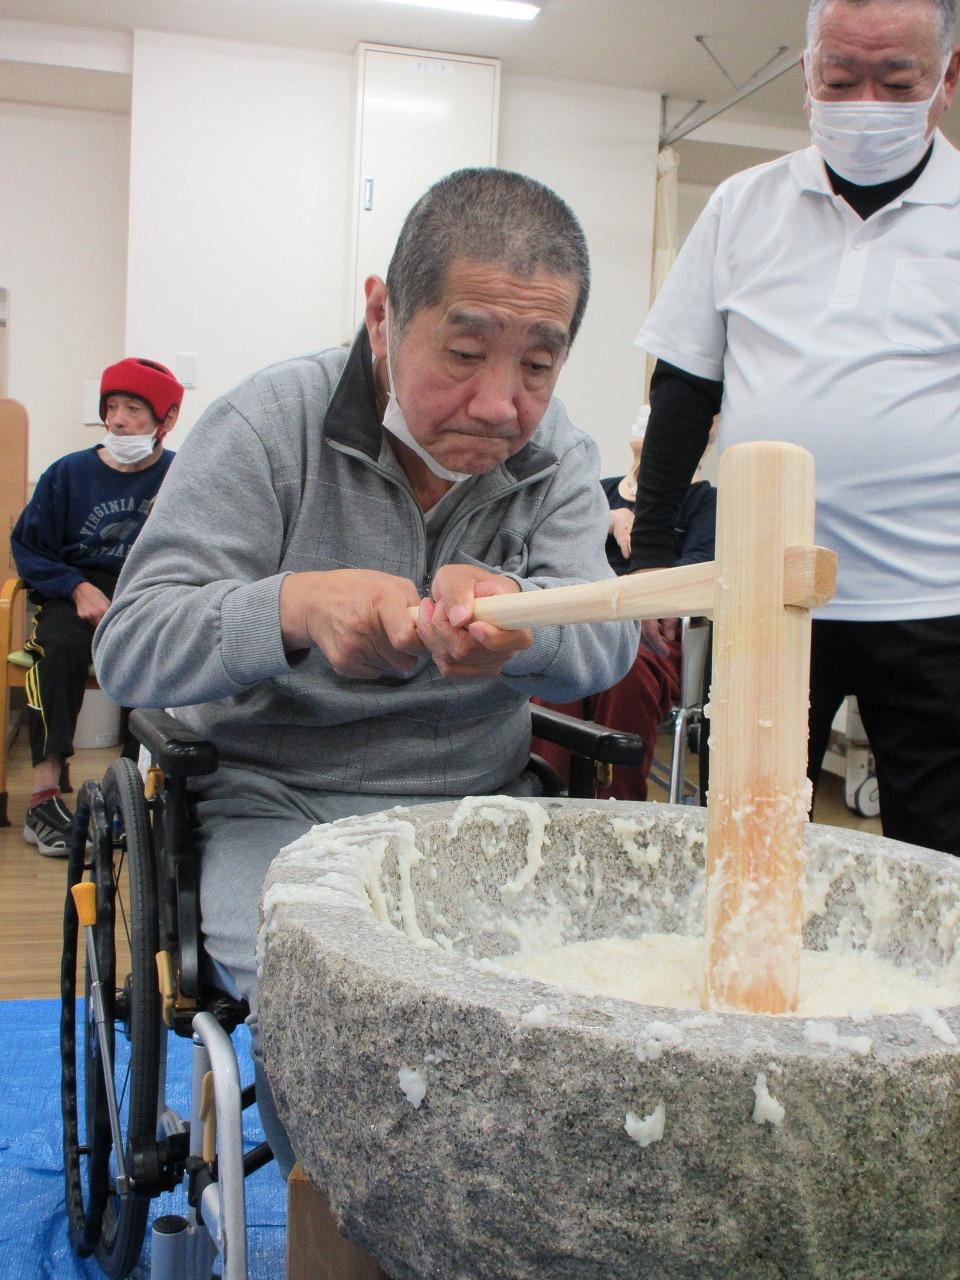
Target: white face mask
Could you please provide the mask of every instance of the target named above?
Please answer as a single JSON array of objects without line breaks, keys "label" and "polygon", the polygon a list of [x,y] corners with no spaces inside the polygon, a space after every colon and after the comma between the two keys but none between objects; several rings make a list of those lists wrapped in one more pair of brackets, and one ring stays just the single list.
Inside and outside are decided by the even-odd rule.
[{"label": "white face mask", "polygon": [[858,185],[873,186],[903,177],[919,164],[929,145],[927,135],[930,109],[940,93],[949,63],[949,57],[936,89],[928,99],[922,102],[824,101],[810,97],[810,127],[813,140],[827,164],[840,176]]},{"label": "white face mask", "polygon": [[103,441],[103,445],[114,460],[123,465],[128,465],[142,461],[150,455],[156,446],[156,440],[154,435],[134,435],[120,436],[108,431]]},{"label": "white face mask", "polygon": [[397,399],[394,386],[390,350],[389,303],[386,308],[386,330],[387,364],[389,394],[388,401],[383,417],[382,425],[387,431],[406,445],[423,461],[435,476],[446,481],[457,482],[470,478],[472,473],[454,471],[447,468],[436,459],[414,438],[407,425],[401,408]]}]

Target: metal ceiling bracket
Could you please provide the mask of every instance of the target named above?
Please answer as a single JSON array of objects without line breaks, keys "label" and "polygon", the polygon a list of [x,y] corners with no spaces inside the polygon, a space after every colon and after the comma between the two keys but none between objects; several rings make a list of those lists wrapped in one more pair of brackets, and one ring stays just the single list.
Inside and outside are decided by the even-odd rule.
[{"label": "metal ceiling bracket", "polygon": [[695,36],[696,42],[701,46],[730,83],[735,91],[741,87],[733,78],[716,54],[712,51],[707,43],[707,37],[703,34],[699,34]]},{"label": "metal ceiling bracket", "polygon": [[[735,91],[739,90],[742,86],[735,81],[733,77],[707,43],[707,35],[699,34],[694,37],[727,79]],[[789,49],[789,45],[781,44],[777,51],[752,74],[747,83],[759,76]]]},{"label": "metal ceiling bracket", "polygon": [[707,45],[703,36],[697,36],[696,40],[717,64],[734,87],[734,92],[720,102],[708,104],[702,99],[676,123],[668,128],[666,122],[668,97],[664,96],[661,113],[661,131],[659,146],[660,151],[689,134],[702,125],[715,118],[796,66],[800,62],[801,54],[791,55],[785,60],[784,55],[789,53],[789,46],[784,45],[743,84],[738,86]]},{"label": "metal ceiling bracket", "polygon": [[667,121],[667,109],[670,98],[664,94],[661,98],[661,117],[659,150],[663,150],[665,146],[670,144],[663,142],[664,138],[682,128],[683,124],[688,120],[705,105],[706,99],[699,99],[694,104],[676,123],[668,128]]}]

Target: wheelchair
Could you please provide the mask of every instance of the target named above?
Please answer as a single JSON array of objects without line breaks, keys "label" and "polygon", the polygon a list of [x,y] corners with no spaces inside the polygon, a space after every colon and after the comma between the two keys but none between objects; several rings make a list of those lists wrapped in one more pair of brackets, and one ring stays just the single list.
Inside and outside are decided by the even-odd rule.
[{"label": "wheelchair", "polygon": [[[655,758],[648,776],[668,792],[668,803],[702,805],[706,803],[709,761],[708,736],[704,729],[704,707],[710,682],[712,623],[704,617],[682,616],[680,620],[680,684],[679,695],[660,729],[669,733],[672,741],[670,763],[667,767]],[[686,779],[687,751],[694,751],[698,756],[698,783],[694,784]]]},{"label": "wheelchair", "polygon": [[[209,1280],[215,1256],[220,1255],[222,1280],[242,1280],[247,1274],[244,1178],[273,1158],[266,1142],[243,1154],[240,1112],[255,1101],[252,1085],[241,1091],[237,1059],[230,1037],[249,1009],[207,981],[199,917],[199,878],[190,782],[218,768],[217,749],[162,711],[135,710],[129,728],[152,759],[145,781],[132,761],[122,757],[110,765],[101,783],[85,782],[77,796],[75,834],[68,861],[61,969],[61,1090],[65,1192],[71,1243],[79,1257],[93,1256],[106,1276],[119,1280],[129,1275],[141,1255],[152,1199],[184,1183],[190,1214],[159,1217],[152,1226],[152,1280]],[[534,735],[568,746],[575,762],[568,790],[548,764],[530,757],[544,795],[592,795],[595,773],[614,764],[636,765],[643,758],[640,738],[531,705]],[[170,1031],[193,1041],[190,1116],[184,1120],[165,1101],[167,1036]]]},{"label": "wheelchair", "polygon": [[[87,781],[78,793],[74,839],[68,862],[61,970],[61,1087],[65,1189],[71,1241],[79,1256],[94,1255],[105,1276],[127,1277],[141,1254],[151,1199],[185,1181],[190,1219],[161,1220],[159,1249],[168,1259],[152,1268],[155,1277],[210,1277],[213,1254],[221,1253],[224,1280],[246,1277],[243,1177],[273,1158],[266,1143],[243,1155],[239,1112],[254,1101],[252,1088],[240,1093],[238,1065],[229,1036],[249,1009],[205,980],[199,926],[199,887],[190,813],[189,780],[216,770],[217,750],[162,712],[137,711],[131,716],[131,730],[153,758],[146,785],[133,762],[121,757],[110,766],[101,784]],[[191,1118],[186,1122],[164,1100],[167,1030],[194,1040]],[[73,890],[85,883],[92,903],[82,927]],[[78,1000],[78,946],[81,926],[85,934],[82,1001]]]}]

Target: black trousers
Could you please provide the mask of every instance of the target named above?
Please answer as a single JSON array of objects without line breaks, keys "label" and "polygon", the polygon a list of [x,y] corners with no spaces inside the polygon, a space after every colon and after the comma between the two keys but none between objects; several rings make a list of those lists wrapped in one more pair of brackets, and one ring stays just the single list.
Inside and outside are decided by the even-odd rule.
[{"label": "black trousers", "polygon": [[960,855],[960,634],[960,616],[909,621],[875,622],[813,621],[812,634],[809,776],[816,785],[834,716],[845,696],[855,694],[876,763],[883,831],[886,837]]},{"label": "black trousers", "polygon": [[[35,767],[50,756],[70,757],[74,752],[73,738],[84,695],[90,661],[94,627],[80,619],[71,599],[45,597],[32,591],[30,597],[37,610],[25,648],[36,655],[36,661],[26,680],[28,723],[32,762]],[[86,571],[86,577],[111,600],[117,579],[115,575]]]}]

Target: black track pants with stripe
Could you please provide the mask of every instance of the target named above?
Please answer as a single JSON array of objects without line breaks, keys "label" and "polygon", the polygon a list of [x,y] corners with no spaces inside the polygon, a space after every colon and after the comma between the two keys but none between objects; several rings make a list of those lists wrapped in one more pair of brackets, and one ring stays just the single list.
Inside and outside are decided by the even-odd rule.
[{"label": "black track pants with stripe", "polygon": [[[37,610],[26,646],[38,658],[26,679],[29,733],[33,766],[38,765],[50,756],[68,757],[73,754],[73,738],[84,695],[91,656],[94,627],[79,618],[72,600],[46,597],[31,592],[31,599]],[[95,585],[111,598],[117,579],[104,575],[96,575]]]}]

